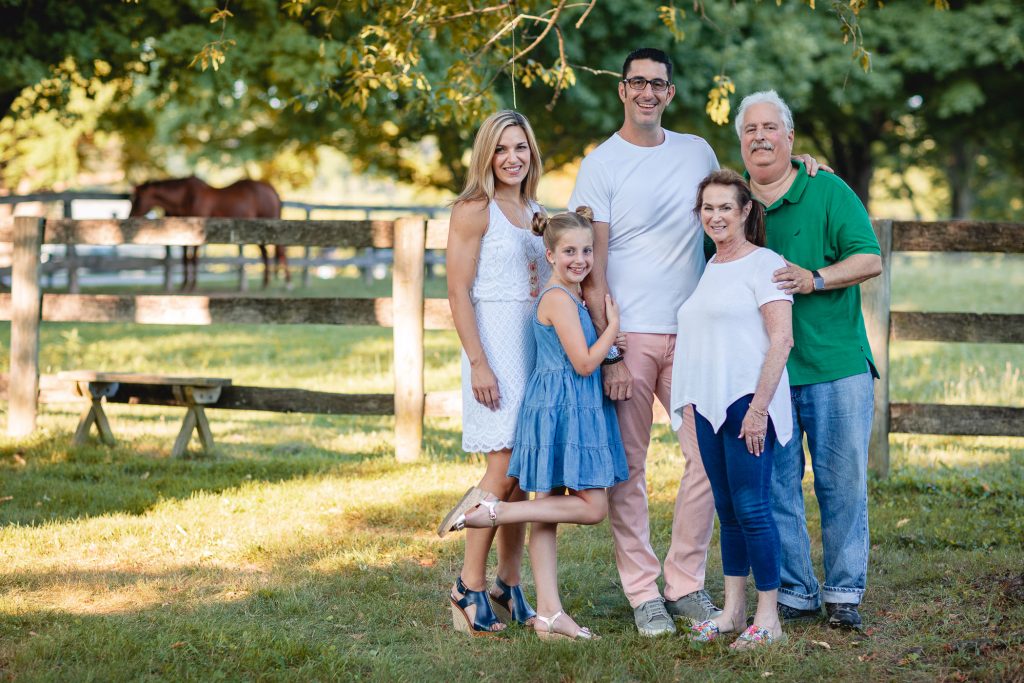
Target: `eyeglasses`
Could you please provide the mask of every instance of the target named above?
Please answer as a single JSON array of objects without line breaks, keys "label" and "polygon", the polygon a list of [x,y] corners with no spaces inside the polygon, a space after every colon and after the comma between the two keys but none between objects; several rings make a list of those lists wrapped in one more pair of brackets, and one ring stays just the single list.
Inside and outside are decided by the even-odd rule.
[{"label": "eyeglasses", "polygon": [[666,91],[671,84],[669,81],[657,78],[649,80],[643,77],[637,76],[631,78],[621,79],[633,90],[638,91],[642,91],[650,84],[652,91],[657,93]]}]

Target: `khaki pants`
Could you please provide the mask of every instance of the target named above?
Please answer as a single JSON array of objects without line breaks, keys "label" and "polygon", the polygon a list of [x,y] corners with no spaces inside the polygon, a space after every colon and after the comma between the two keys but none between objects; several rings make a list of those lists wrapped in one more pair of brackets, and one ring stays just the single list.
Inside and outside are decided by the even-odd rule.
[{"label": "khaki pants", "polygon": [[[627,333],[628,348],[624,362],[634,379],[632,399],[615,403],[629,470],[629,480],[618,484],[609,491],[609,515],[615,546],[616,562],[625,593],[632,607],[660,596],[656,581],[661,572],[661,565],[651,545],[646,482],[646,460],[653,417],[653,403],[655,396],[668,410],[676,335]],[[685,410],[683,424],[677,435],[686,463],[680,482],[674,510],[671,545],[664,566],[666,600],[673,600],[704,587],[707,552],[713,528],[714,508],[712,492],[698,451],[692,409]]]}]

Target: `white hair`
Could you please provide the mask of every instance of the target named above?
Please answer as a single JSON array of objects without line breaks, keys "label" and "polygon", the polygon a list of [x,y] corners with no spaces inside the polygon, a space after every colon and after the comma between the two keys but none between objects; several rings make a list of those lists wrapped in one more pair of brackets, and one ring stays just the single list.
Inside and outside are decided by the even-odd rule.
[{"label": "white hair", "polygon": [[741,139],[746,110],[751,106],[762,103],[769,103],[776,107],[788,134],[794,131],[794,126],[792,112],[788,106],[775,90],[768,90],[753,93],[745,97],[740,104],[735,120],[736,133]]}]

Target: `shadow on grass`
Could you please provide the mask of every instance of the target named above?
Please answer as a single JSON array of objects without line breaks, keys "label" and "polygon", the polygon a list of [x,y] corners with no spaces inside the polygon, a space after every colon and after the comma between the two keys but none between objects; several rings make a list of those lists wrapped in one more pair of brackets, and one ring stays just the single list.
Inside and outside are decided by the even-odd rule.
[{"label": "shadow on grass", "polygon": [[871,535],[873,544],[913,550],[934,549],[982,550],[1011,547],[1020,548],[1024,533],[1024,451],[1011,448],[1006,461],[960,467],[898,465],[885,480],[871,480],[869,490],[871,505]]},{"label": "shadow on grass", "polygon": [[[120,486],[143,498],[154,495],[144,486],[159,475],[168,478],[169,497],[183,498],[195,491],[220,491],[244,481],[282,482],[249,490],[239,512],[226,513],[219,502],[195,501],[117,530],[59,529],[63,542],[82,545],[62,559],[48,557],[48,541],[20,541],[25,552],[36,553],[38,568],[0,569],[0,677],[39,680],[448,680],[642,680],[756,681],[828,680],[841,670],[844,680],[1012,680],[1024,663],[1024,580],[1019,543],[970,546],[948,542],[946,526],[931,511],[960,519],[955,535],[972,537],[1016,509],[987,507],[989,500],[1019,504],[1019,460],[972,468],[902,468],[871,487],[873,543],[864,635],[836,632],[820,623],[789,628],[790,642],[768,651],[736,656],[726,648],[730,638],[695,651],[680,636],[650,641],[637,635],[620,589],[607,522],[593,527],[565,527],[560,535],[560,583],[564,608],[603,637],[592,644],[547,644],[520,628],[499,639],[469,639],[453,632],[445,594],[462,561],[463,543],[458,534],[441,541],[432,535],[435,522],[458,495],[438,482],[447,471],[442,463],[399,465],[389,458],[309,449],[299,459],[253,455],[164,462],[105,449],[86,449],[76,462],[52,463],[53,480],[81,473],[70,485],[83,490],[82,497],[115,495]],[[672,517],[670,477],[655,481],[651,507],[652,533],[659,556],[664,556]],[[715,597],[721,596],[721,570],[713,540],[707,585]],[[821,561],[816,504],[806,489],[816,567]],[[288,519],[268,533],[260,528],[274,511]],[[926,543],[909,544],[900,539],[912,523]],[[175,523],[196,525],[187,537],[172,530]],[[231,539],[231,547],[215,545],[218,537]],[[112,468],[111,489],[102,478]],[[288,480],[315,477],[308,485]],[[193,522],[197,515],[220,518]]]},{"label": "shadow on grass", "polygon": [[[415,681],[524,680],[755,681],[772,672],[772,681],[830,680],[838,670],[849,681],[890,680],[1011,680],[1024,658],[1014,619],[1024,613],[1024,594],[1007,558],[988,559],[972,553],[957,559],[936,553],[917,558],[946,565],[948,578],[931,593],[891,586],[884,574],[878,580],[887,610],[876,597],[864,612],[872,627],[870,634],[842,633],[818,624],[790,627],[791,642],[769,650],[745,655],[730,654],[725,641],[695,651],[680,636],[653,640],[638,637],[618,584],[607,526],[567,528],[560,541],[561,584],[565,609],[603,636],[594,643],[547,644],[520,627],[497,639],[469,639],[453,631],[444,595],[462,548],[461,542],[425,540],[406,515],[408,508],[437,506],[424,496],[349,513],[329,539],[286,539],[250,565],[193,563],[162,571],[62,569],[0,573],[7,607],[0,623],[0,675],[35,680],[338,680]],[[936,601],[938,595],[994,589],[987,602]],[[375,547],[378,562],[358,561],[355,549]],[[44,594],[47,608],[10,607]],[[660,503],[653,510],[659,519],[672,511]],[[957,609],[958,623],[949,623],[949,609]],[[973,626],[985,618],[984,630]]]},{"label": "shadow on grass", "polygon": [[[339,475],[356,480],[377,476],[405,467],[394,460],[390,418],[347,416],[295,416],[294,422],[283,424],[280,415],[231,411],[219,413],[213,424],[217,442],[214,455],[197,454],[194,435],[190,451],[182,459],[169,458],[178,409],[173,416],[154,411],[117,416],[128,435],[111,448],[98,442],[94,433],[84,447],[71,446],[71,432],[41,429],[35,437],[15,443],[0,443],[0,499],[0,528],[9,525],[34,525],[93,517],[113,513],[141,515],[163,501],[185,499],[198,493],[218,493],[252,482],[279,482],[307,477]],[[461,452],[461,431],[430,421],[426,429],[423,463],[480,463],[483,472],[482,456]],[[59,424],[75,424],[70,414],[58,417]],[[466,487],[476,482],[475,475],[467,478]]]},{"label": "shadow on grass", "polygon": [[79,448],[71,448],[69,434],[60,433],[36,440],[30,447],[0,445],[0,497],[8,498],[0,505],[0,528],[9,525],[34,525],[87,518],[114,513],[141,515],[163,501],[186,499],[198,493],[218,493],[252,482],[279,482],[313,476],[341,475],[355,479],[364,476],[378,476],[382,471],[399,465],[379,452],[367,451],[340,452],[307,444],[248,442],[242,445],[218,444],[215,455],[190,454],[178,459],[168,457],[169,444],[145,445],[142,453],[132,441],[121,441],[114,448],[92,443]]}]

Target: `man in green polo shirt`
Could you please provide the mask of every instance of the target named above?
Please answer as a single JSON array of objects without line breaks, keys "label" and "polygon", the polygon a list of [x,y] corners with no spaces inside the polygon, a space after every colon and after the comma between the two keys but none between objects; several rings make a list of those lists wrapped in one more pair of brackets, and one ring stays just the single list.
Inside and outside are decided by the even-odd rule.
[{"label": "man in green polo shirt", "polygon": [[[735,121],[743,158],[754,196],[766,207],[767,247],[784,256],[788,265],[773,274],[779,288],[794,295],[793,318],[794,345],[787,366],[791,388],[794,436],[786,446],[775,448],[772,487],[773,509],[779,532],[782,558],[779,610],[785,622],[818,617],[823,600],[832,627],[862,628],[858,607],[865,592],[869,543],[867,508],[867,459],[873,409],[873,378],[877,377],[863,322],[859,284],[881,273],[880,250],[865,208],[853,191],[837,176],[824,172],[810,178],[801,163],[791,160],[794,135],[791,110],[773,90],[752,94],[742,101]],[[812,566],[801,484],[805,468],[803,441],[806,434],[821,515],[825,583],[820,587]]]}]

